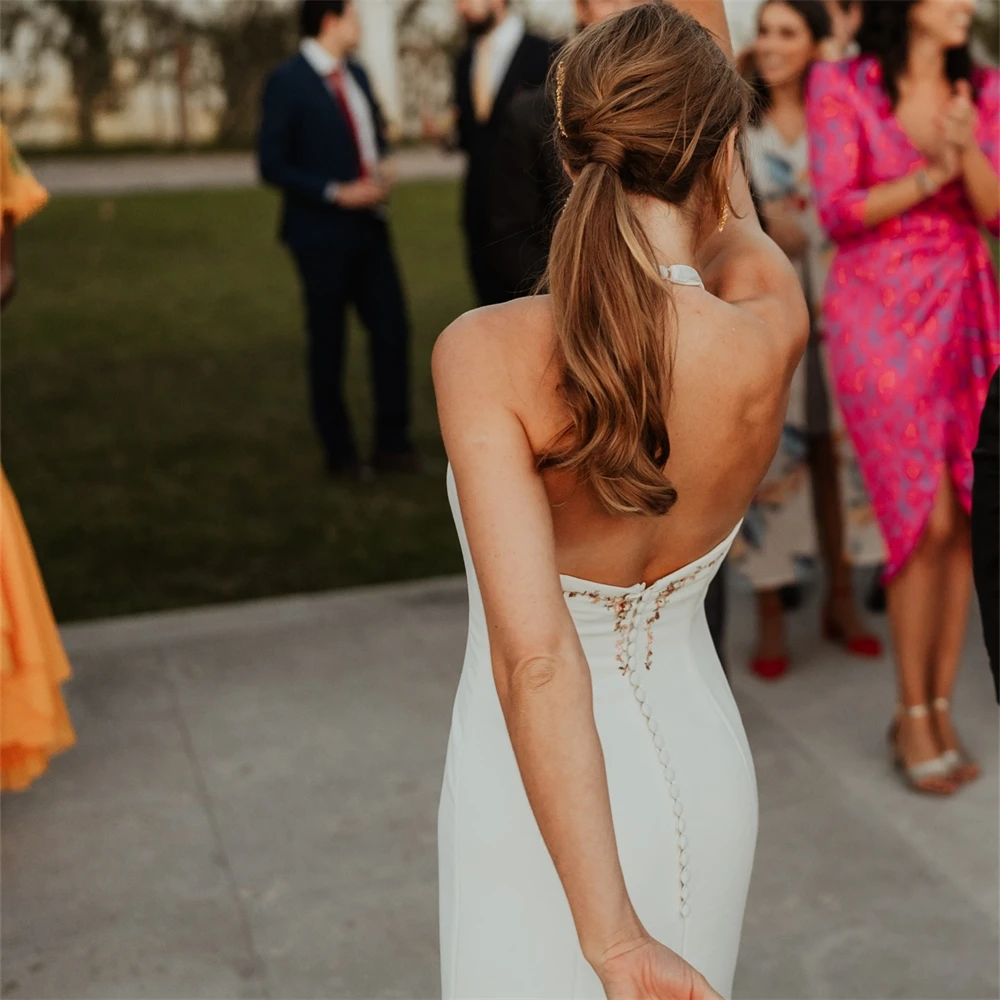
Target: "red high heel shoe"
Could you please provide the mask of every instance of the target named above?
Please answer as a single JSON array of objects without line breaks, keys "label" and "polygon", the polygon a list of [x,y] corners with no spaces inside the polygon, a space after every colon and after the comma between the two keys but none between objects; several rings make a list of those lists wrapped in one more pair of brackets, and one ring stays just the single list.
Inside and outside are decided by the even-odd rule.
[{"label": "red high heel shoe", "polygon": [[765,680],[777,680],[786,673],[789,666],[789,658],[786,654],[779,657],[756,657],[751,661],[750,668],[752,673]]},{"label": "red high heel shoe", "polygon": [[[754,656],[750,663],[750,671],[760,678],[766,680],[776,680],[781,677],[787,672],[789,665],[789,658],[787,652],[777,656]],[[758,614],[760,619],[775,620],[784,620],[784,610],[780,602],[767,607],[759,607]]]},{"label": "red high heel shoe", "polygon": [[841,643],[853,655],[868,658],[879,658],[882,654],[882,643],[876,636],[869,634],[858,635],[847,639],[840,625],[833,620],[828,613],[824,619],[822,632],[825,639]]}]

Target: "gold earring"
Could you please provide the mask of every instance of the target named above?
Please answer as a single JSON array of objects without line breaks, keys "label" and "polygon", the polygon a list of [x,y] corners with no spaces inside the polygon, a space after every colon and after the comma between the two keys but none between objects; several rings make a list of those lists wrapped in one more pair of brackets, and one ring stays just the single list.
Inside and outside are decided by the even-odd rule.
[{"label": "gold earring", "polygon": [[718,226],[718,232],[723,232],[729,217],[729,206],[727,201],[724,205],[720,218]]}]

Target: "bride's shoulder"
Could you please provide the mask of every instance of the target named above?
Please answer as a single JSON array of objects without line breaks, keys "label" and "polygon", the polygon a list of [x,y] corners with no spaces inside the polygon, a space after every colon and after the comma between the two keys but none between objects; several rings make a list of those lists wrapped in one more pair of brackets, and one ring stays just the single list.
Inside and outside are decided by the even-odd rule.
[{"label": "bride's shoulder", "polygon": [[746,355],[746,348],[753,347],[767,369],[773,370],[774,364],[783,361],[793,366],[804,349],[809,330],[809,314],[798,275],[784,253],[757,227],[746,226],[730,241],[705,272],[706,284],[718,303],[720,317],[729,318],[719,326],[724,336],[743,348],[740,354]]},{"label": "bride's shoulder", "polygon": [[709,293],[705,296],[701,321],[691,325],[712,333],[708,336],[681,339],[688,346],[697,380],[709,379],[726,397],[769,412],[775,400],[782,399],[804,350],[809,330],[809,316],[797,275],[785,257],[763,234],[749,234],[733,246],[721,266],[703,271]]},{"label": "bride's shoulder", "polygon": [[495,305],[480,307],[462,314],[439,335],[432,353],[432,370],[435,382],[450,377],[476,377],[486,382],[508,378],[512,366],[532,365],[550,357],[554,343],[554,331],[550,296],[534,295]]}]

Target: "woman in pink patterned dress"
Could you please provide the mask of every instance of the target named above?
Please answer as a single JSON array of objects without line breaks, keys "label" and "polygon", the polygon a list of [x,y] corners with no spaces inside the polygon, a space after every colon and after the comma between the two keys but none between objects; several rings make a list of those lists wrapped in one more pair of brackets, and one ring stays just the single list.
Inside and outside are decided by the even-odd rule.
[{"label": "woman in pink patterned dress", "polygon": [[888,550],[886,576],[901,703],[893,733],[896,760],[913,788],[946,795],[979,773],[956,739],[949,712],[949,699],[960,659],[971,587],[971,561],[968,516],[972,475],[971,452],[988,385],[1000,358],[997,285],[981,228],[997,233],[1000,204],[998,165],[1000,73],[973,65],[966,45],[975,0],[870,0],[859,41],[863,55],[845,62],[816,65],[810,80],[807,109],[815,196],[821,219],[838,246],[826,289],[824,323],[832,372],[842,412],[854,442]]}]

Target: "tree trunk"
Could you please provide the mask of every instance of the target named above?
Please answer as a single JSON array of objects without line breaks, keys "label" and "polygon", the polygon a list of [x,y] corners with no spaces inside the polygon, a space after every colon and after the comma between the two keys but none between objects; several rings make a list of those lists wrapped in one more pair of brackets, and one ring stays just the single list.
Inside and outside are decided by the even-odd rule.
[{"label": "tree trunk", "polygon": [[176,78],[177,100],[177,120],[179,139],[179,143],[182,147],[186,147],[190,144],[189,123],[186,103],[190,62],[190,46],[186,38],[182,35],[176,46]]},{"label": "tree trunk", "polygon": [[71,68],[75,101],[75,114],[79,145],[92,148],[96,143],[95,118],[96,113],[92,91],[90,70],[85,59],[73,59],[71,63]]},{"label": "tree trunk", "polygon": [[99,100],[112,84],[112,64],[109,41],[104,20],[104,5],[98,0],[55,0],[55,4],[68,22],[69,31],[65,44],[65,52],[71,67],[73,93],[76,100],[76,120],[80,144],[89,146],[95,143],[95,127],[94,122]]}]

